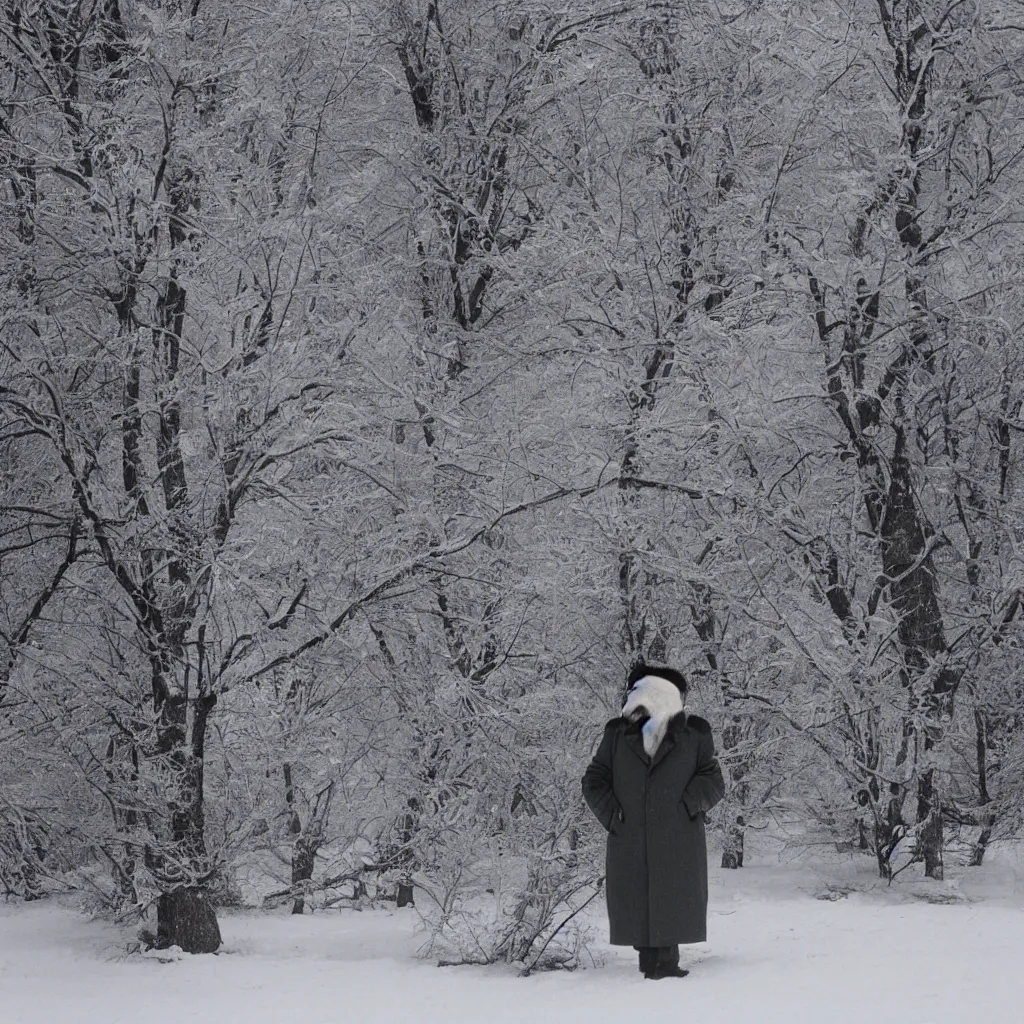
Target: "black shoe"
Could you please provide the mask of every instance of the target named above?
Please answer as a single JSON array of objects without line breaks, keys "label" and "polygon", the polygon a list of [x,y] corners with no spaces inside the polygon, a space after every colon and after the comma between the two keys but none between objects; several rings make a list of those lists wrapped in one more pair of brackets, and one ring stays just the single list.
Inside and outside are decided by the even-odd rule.
[{"label": "black shoe", "polygon": [[659,980],[665,978],[681,978],[686,977],[689,973],[688,969],[683,969],[677,966],[659,966],[651,970],[645,971],[644,974],[645,979],[654,980]]}]

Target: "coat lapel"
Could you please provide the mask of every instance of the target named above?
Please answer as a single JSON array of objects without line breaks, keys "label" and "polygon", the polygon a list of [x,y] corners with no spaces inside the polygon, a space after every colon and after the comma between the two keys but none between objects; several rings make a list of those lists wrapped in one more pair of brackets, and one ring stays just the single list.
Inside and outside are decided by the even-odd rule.
[{"label": "coat lapel", "polygon": [[635,727],[627,729],[624,734],[624,738],[627,744],[641,760],[653,770],[676,745],[678,734],[685,717],[675,716],[670,723],[660,744],[655,753],[653,759],[649,758],[644,747],[642,732]]},{"label": "coat lapel", "polygon": [[641,732],[635,728],[630,728],[625,731],[624,738],[627,744],[641,760],[646,764],[650,760],[647,755],[643,745],[643,740]]},{"label": "coat lapel", "polygon": [[673,748],[676,744],[676,730],[670,726],[658,747],[651,762],[651,768],[656,767]]}]

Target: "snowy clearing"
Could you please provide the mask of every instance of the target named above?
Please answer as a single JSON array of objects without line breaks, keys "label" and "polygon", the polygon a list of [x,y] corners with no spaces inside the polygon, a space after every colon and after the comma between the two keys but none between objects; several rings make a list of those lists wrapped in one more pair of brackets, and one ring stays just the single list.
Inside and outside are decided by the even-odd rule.
[{"label": "snowy clearing", "polygon": [[[1006,866],[958,872],[952,882],[901,881],[888,890],[859,865],[845,872],[758,865],[735,873],[713,869],[709,944],[683,948],[683,964],[693,968],[689,978],[647,983],[637,974],[633,951],[593,944],[599,965],[592,969],[519,978],[508,968],[439,968],[417,959],[416,915],[405,911],[329,912],[298,918],[285,914],[223,914],[224,953],[163,962],[125,953],[128,937],[109,925],[87,920],[58,904],[0,905],[0,996],[5,1024],[179,1024],[191,1021],[256,1024],[313,1024],[411,1022],[419,1024],[576,1022],[620,1024],[641,1010],[701,1022],[929,1024],[969,1020],[1008,1024],[1019,1020],[1024,988],[1018,959],[1024,946],[1024,881],[1018,868]],[[596,935],[604,933],[603,916],[594,914]]]}]

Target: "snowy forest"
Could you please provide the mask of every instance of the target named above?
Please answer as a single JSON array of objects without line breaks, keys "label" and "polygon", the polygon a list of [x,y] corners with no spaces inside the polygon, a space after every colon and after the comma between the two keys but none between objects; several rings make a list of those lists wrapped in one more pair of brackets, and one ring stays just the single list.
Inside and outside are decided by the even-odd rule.
[{"label": "snowy forest", "polygon": [[898,870],[940,880],[954,843],[975,866],[1024,827],[1024,2],[1002,0],[4,0],[0,8],[0,893],[28,900],[71,889],[91,908],[144,925],[149,944],[206,953],[219,947],[218,911],[250,900],[301,912],[371,900],[415,905],[448,962],[570,963],[578,951],[572,918],[600,894],[604,835],[581,799],[580,776],[637,660],[674,665],[690,679],[689,707],[711,723],[729,793],[710,817],[722,866],[743,870],[745,838],[766,829],[865,858],[883,880]]}]

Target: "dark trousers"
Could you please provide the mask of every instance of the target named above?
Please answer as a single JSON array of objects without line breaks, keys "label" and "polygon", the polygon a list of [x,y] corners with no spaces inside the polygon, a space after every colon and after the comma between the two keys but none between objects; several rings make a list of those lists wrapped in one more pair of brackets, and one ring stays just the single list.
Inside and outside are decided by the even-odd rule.
[{"label": "dark trousers", "polygon": [[657,968],[675,968],[679,966],[680,953],[678,945],[670,946],[634,947],[639,953],[639,970],[646,973]]}]

